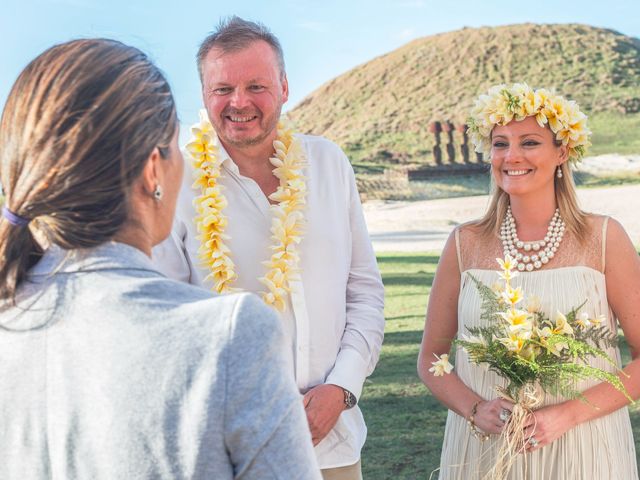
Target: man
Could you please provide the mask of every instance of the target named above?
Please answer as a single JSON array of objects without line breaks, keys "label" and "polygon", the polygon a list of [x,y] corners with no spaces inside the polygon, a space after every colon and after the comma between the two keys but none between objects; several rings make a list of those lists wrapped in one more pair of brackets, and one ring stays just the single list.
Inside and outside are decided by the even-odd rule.
[{"label": "man", "polygon": [[[316,453],[325,478],[361,479],[360,452],[366,437],[366,427],[357,403],[366,376],[371,374],[377,362],[384,331],[383,288],[366,228],[352,168],[343,152],[336,145],[320,137],[297,135],[292,138],[277,130],[281,110],[288,97],[288,85],[280,42],[263,26],[234,17],[224,22],[202,44],[197,56],[205,108],[219,140],[219,146],[201,145],[193,151],[208,151],[219,163],[219,176],[205,165],[198,171],[198,182],[203,188],[192,189],[190,179],[184,186],[172,237],[154,251],[155,262],[168,276],[222,291],[228,286],[254,292],[266,291],[262,298],[281,310],[280,316],[290,344],[296,381],[301,392]],[[290,140],[289,156],[305,164],[304,175],[294,175],[292,169],[275,168],[270,158],[284,153],[274,150],[274,139],[286,143]],[[217,237],[199,237],[194,218],[201,220],[200,231]],[[205,189],[213,184],[223,186],[221,192]],[[199,258],[199,249],[209,261],[204,264]],[[292,224],[303,219],[304,229]],[[295,193],[297,200],[284,205]],[[198,212],[192,205],[197,196]],[[280,224],[274,216],[283,216]]]}]

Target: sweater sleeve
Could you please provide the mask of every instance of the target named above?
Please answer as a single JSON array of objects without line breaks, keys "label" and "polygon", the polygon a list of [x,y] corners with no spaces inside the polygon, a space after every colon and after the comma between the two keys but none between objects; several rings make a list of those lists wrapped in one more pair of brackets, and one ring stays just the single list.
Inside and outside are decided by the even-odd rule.
[{"label": "sweater sleeve", "polygon": [[282,329],[276,315],[255,296],[247,294],[239,297],[230,326],[229,340],[224,357],[227,383],[226,390],[224,427],[226,447],[234,467],[234,478],[287,479],[321,479],[314,453],[301,399],[285,356],[286,349]]}]

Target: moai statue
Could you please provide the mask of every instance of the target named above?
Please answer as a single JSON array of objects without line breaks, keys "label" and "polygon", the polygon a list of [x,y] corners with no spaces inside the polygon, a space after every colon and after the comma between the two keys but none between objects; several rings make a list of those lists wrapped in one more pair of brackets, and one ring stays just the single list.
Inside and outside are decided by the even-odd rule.
[{"label": "moai statue", "polygon": [[455,155],[454,136],[453,138],[454,132],[454,125],[449,121],[444,121],[442,127],[443,131],[447,134],[447,143],[446,147],[447,155],[447,159],[449,163],[454,164],[455,162]]},{"label": "moai statue", "polygon": [[442,159],[441,140],[440,135],[442,131],[442,124],[438,121],[434,121],[429,124],[429,132],[433,134],[435,138],[433,150],[433,157],[436,165],[442,165]]},{"label": "moai statue", "polygon": [[470,163],[469,148],[469,138],[467,132],[467,127],[465,123],[456,125],[456,131],[460,134],[461,140],[460,149],[461,153],[464,163]]}]

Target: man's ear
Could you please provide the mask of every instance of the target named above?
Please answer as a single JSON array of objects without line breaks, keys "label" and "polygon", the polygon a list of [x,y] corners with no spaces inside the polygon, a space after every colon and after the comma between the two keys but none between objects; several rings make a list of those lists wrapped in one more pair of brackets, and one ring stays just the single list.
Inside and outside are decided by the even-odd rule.
[{"label": "man's ear", "polygon": [[152,196],[156,190],[157,186],[162,184],[162,170],[158,162],[162,161],[158,147],[154,147],[143,168],[141,176],[142,185],[145,192]]},{"label": "man's ear", "polygon": [[289,93],[288,82],[287,78],[286,73],[283,73],[282,76],[282,82],[281,80],[282,86],[282,94],[283,104],[287,102]]}]

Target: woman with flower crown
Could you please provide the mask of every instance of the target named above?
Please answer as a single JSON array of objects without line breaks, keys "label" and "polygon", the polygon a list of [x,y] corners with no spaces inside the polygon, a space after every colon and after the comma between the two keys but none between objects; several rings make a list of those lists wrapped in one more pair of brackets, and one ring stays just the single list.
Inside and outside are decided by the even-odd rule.
[{"label": "woman with flower crown", "polygon": [[[514,404],[498,395],[495,390],[506,382],[494,372],[471,361],[463,349],[456,350],[455,373],[444,375],[451,367],[446,358],[455,337],[467,334],[466,327],[481,326],[481,298],[470,274],[488,286],[495,282],[496,258],[513,257],[519,275],[512,282],[537,301],[528,308],[538,309],[549,316],[579,307],[581,318],[606,323],[613,333],[620,325],[630,346],[632,360],[619,375],[632,398],[640,397],[640,259],[621,225],[613,219],[584,212],[579,208],[570,167],[581,160],[589,143],[590,131],[577,104],[543,89],[533,90],[525,84],[497,85],[478,98],[469,121],[469,132],[477,150],[489,154],[494,187],[490,204],[483,218],[456,227],[444,248],[430,296],[418,366],[422,381],[449,410],[439,471],[441,479],[481,479],[488,475],[497,460],[501,432]],[[586,398],[569,400],[548,394],[526,420],[524,431],[527,442],[525,451],[517,457],[508,474],[509,479],[638,479],[637,465],[626,397],[609,384],[594,380],[583,380],[576,385]],[[589,361],[594,366],[611,372],[616,370],[601,358]],[[618,348],[610,346],[605,352],[620,363]]]}]

